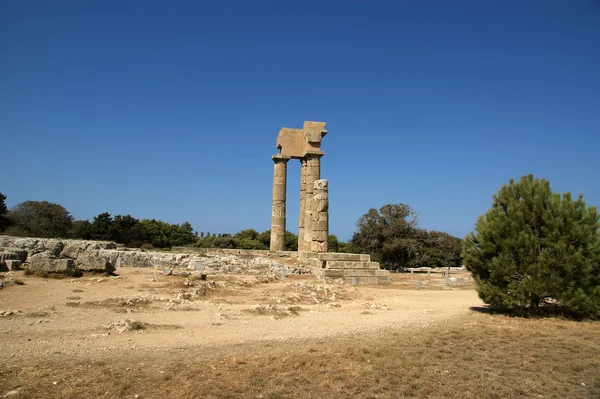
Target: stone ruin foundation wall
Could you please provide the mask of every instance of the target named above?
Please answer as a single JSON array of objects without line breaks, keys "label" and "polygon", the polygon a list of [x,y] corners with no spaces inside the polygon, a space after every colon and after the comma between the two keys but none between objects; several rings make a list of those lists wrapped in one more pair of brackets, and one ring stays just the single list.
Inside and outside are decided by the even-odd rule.
[{"label": "stone ruin foundation wall", "polygon": [[379,263],[371,262],[369,255],[334,253],[328,252],[324,253],[285,251],[278,251],[181,247],[173,247],[170,252],[144,251],[121,248],[114,242],[13,237],[0,235],[0,269],[8,271],[13,261],[19,264],[13,268],[25,267],[35,272],[68,272],[77,269],[84,271],[117,272],[122,267],[174,268],[205,274],[238,274],[282,276],[284,271],[288,274],[309,272],[317,276],[344,281],[349,284],[390,284],[387,270],[379,270]]}]

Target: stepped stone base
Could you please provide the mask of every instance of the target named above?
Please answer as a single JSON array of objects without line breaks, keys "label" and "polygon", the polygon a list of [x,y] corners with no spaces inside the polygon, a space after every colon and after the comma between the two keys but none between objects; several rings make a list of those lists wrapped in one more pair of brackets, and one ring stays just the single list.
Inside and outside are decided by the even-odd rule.
[{"label": "stepped stone base", "polygon": [[353,284],[378,285],[388,285],[392,283],[388,270],[381,270],[379,263],[370,261],[370,256],[362,254],[326,253],[319,253],[299,252],[298,257],[300,264],[311,269],[313,274],[325,277],[337,279],[343,279],[346,283]]}]

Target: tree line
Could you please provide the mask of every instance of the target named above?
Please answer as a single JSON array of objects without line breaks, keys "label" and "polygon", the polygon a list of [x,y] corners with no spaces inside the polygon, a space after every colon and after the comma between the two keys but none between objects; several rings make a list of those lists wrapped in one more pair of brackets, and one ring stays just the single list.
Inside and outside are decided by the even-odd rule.
[{"label": "tree line", "polygon": [[192,245],[198,240],[190,223],[172,224],[154,219],[137,219],[129,215],[112,215],[108,213],[102,213],[94,217],[92,221],[86,220],[75,220],[68,210],[61,205],[44,201],[25,201],[8,210],[5,204],[6,196],[0,193],[0,232],[15,236],[49,238],[64,238],[113,241],[133,248],[146,247],[169,248],[173,246]]},{"label": "tree line", "polygon": [[[234,234],[195,232],[190,223],[172,224],[154,219],[137,219],[130,215],[112,215],[106,212],[96,216],[91,220],[75,220],[63,206],[45,201],[25,201],[8,210],[5,204],[6,197],[0,193],[0,231],[16,236],[53,237],[113,241],[133,248],[146,247],[167,248],[187,245],[205,248],[268,250],[270,245],[270,229],[261,233],[254,229],[246,229]],[[385,205],[378,211],[371,209],[359,219],[356,232],[349,242],[340,241],[334,234],[329,236],[328,244],[330,252],[368,253],[385,268],[396,269],[425,266],[434,267],[460,266],[460,239],[443,232],[429,231],[419,228],[415,211],[408,204]],[[288,231],[285,235],[285,250],[298,251],[298,236]]]}]

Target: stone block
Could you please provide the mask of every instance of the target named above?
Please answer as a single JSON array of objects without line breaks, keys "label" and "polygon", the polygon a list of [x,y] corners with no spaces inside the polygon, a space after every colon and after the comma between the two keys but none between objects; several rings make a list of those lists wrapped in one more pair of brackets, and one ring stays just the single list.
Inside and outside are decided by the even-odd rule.
[{"label": "stone block", "polygon": [[117,252],[106,250],[93,250],[89,251],[85,251],[79,254],[76,261],[77,267],[84,271],[101,271],[109,273],[114,273],[116,266],[116,262],[119,255]]},{"label": "stone block", "polygon": [[320,179],[315,181],[313,186],[315,190],[327,190],[328,188],[328,180],[326,179]]},{"label": "stone block", "polygon": [[327,269],[374,269],[376,270],[380,268],[378,263],[374,262],[354,261],[327,261],[326,266]]},{"label": "stone block", "polygon": [[349,284],[353,282],[353,280],[356,284],[367,285],[390,285],[392,282],[389,277],[344,277],[344,281]]},{"label": "stone block", "polygon": [[80,245],[79,245],[75,243],[70,243],[66,245],[65,246],[60,253],[60,257],[63,258],[77,259],[78,256],[80,251]]},{"label": "stone block", "polygon": [[312,254],[308,252],[299,252],[299,258],[316,258],[321,260],[330,261],[370,261],[370,256],[361,254],[340,253],[330,252],[319,254]]},{"label": "stone block", "polygon": [[327,242],[324,242],[312,241],[310,244],[311,251],[319,253],[320,252],[326,252],[327,250]]},{"label": "stone block", "polygon": [[321,274],[323,277],[334,278],[340,278],[345,277],[345,275],[344,270],[335,270],[323,269],[321,273]]},{"label": "stone block", "polygon": [[35,272],[60,273],[73,272],[76,268],[75,262],[71,259],[58,259],[45,256],[34,256],[29,259],[29,263],[28,270]]},{"label": "stone block", "polygon": [[338,270],[343,271],[345,277],[371,277],[388,276],[390,271],[385,270],[371,269],[329,269],[332,270]]},{"label": "stone block", "polygon": [[313,234],[313,240],[318,241],[324,242],[328,240],[328,233],[329,232],[320,230],[321,231],[314,231]]},{"label": "stone block", "polygon": [[15,260],[7,260],[5,261],[6,267],[9,271],[14,271],[19,270],[21,265],[22,265],[22,261],[18,259],[13,259]]},{"label": "stone block", "polygon": [[312,229],[316,231],[322,230],[323,231],[328,231],[328,221],[318,221],[312,223]]}]

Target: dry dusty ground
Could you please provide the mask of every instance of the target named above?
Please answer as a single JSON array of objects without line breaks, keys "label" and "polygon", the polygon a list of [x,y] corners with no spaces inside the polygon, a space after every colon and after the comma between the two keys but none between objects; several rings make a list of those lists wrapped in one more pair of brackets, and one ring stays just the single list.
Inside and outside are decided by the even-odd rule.
[{"label": "dry dusty ground", "polygon": [[[8,393],[13,397],[138,398],[254,397],[258,398],[301,397],[600,397],[600,328],[597,323],[580,323],[558,319],[542,320],[515,319],[478,312],[482,305],[466,276],[466,287],[447,287],[440,275],[393,275],[394,285],[387,287],[348,286],[323,283],[311,277],[291,276],[284,281],[252,276],[211,276],[205,281],[178,276],[165,276],[159,270],[122,268],[117,278],[90,274],[78,279],[53,279],[14,275],[25,283],[0,289],[0,311],[12,310],[0,318],[0,395]],[[136,320],[125,325],[117,323],[126,319]],[[417,281],[423,282],[423,289],[417,290]],[[119,333],[119,328],[133,329]]]}]

